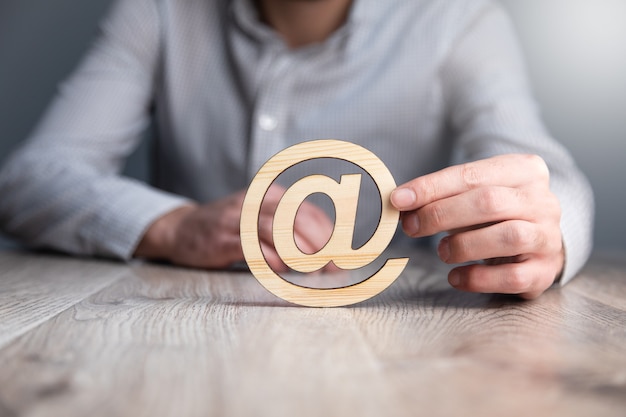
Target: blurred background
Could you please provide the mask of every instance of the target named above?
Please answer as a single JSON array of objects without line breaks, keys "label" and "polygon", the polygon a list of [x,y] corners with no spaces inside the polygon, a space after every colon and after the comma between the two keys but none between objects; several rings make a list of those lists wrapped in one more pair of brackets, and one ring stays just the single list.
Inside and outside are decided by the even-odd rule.
[{"label": "blurred background", "polygon": [[[617,250],[626,248],[626,124],[626,0],[499,0],[510,12],[526,54],[531,79],[547,125],[553,135],[567,145],[590,180],[596,195],[595,245],[597,249]],[[107,10],[112,0],[55,0],[47,2],[36,0],[0,0],[0,164],[12,148],[28,135],[54,93],[59,82],[69,74],[90,44],[96,32],[98,21]],[[126,174],[143,179],[148,176],[147,147],[145,142],[127,163]]]}]

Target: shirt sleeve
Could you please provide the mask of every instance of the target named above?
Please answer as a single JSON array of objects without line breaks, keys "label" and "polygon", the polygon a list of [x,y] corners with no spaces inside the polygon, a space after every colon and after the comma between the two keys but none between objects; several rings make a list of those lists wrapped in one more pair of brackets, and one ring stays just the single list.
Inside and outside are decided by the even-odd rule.
[{"label": "shirt sleeve", "polygon": [[450,116],[449,122],[456,136],[456,147],[455,162],[475,160],[507,153],[530,153],[540,155],[549,167],[551,178],[551,189],[559,198],[562,210],[561,226],[566,255],[566,264],[560,281],[563,285],[578,272],[587,260],[591,251],[594,202],[590,185],[565,148],[551,137],[542,123],[536,104],[532,97],[521,52],[510,19],[499,6],[489,3],[475,17],[454,42],[441,70],[442,87]]},{"label": "shirt sleeve", "polygon": [[101,27],[101,35],[78,68],[60,88],[56,97],[31,137],[10,157],[0,173],[0,222],[5,232],[33,246],[52,248],[76,254],[109,256],[129,259],[146,228],[157,218],[185,202],[183,198],[162,192],[137,181],[119,176],[124,160],[138,144],[141,133],[147,127],[159,55],[159,14],[155,0],[117,1]]}]

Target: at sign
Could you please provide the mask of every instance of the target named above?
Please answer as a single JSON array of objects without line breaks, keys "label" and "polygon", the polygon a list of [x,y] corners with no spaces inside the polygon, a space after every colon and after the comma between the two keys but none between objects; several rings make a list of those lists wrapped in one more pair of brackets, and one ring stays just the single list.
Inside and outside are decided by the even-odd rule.
[{"label": "at sign", "polygon": [[[408,262],[408,258],[389,259],[375,274],[363,281],[349,286],[336,288],[310,288],[288,282],[275,273],[266,262],[261,249],[258,232],[258,218],[264,196],[276,178],[291,166],[310,159],[321,158],[334,158],[348,161],[360,167],[372,177],[381,197],[381,218],[373,235],[367,243],[356,249],[351,248],[361,178],[359,174],[343,175],[339,182],[325,175],[313,175],[300,179],[286,191],[278,205],[274,219],[273,232],[274,242],[277,252],[286,265],[298,272],[311,272],[319,269],[331,261],[340,268],[349,270],[364,267],[379,257],[389,244],[395,232],[400,213],[391,206],[389,197],[396,185],[392,175],[376,155],[362,147],[348,142],[333,140],[318,140],[298,144],[281,151],[265,163],[253,180],[247,192],[243,205],[240,236],[245,258],[252,273],[264,287],[277,296],[290,302],[306,306],[325,307],[349,305],[363,301],[383,291],[399,276]],[[333,233],[325,247],[313,254],[302,253],[295,243],[293,235],[294,222],[298,207],[312,193],[324,193],[332,199],[335,207],[336,219]]]}]

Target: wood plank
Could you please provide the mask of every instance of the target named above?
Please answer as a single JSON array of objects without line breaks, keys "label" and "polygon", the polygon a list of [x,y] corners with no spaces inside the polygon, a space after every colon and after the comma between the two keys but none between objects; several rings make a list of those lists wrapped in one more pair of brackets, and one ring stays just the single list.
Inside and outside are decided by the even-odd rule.
[{"label": "wood plank", "polygon": [[207,273],[146,265],[136,269],[136,277],[118,282],[61,314],[0,351],[0,402],[14,414],[79,416],[154,415],[216,416],[243,415],[291,415],[296,411],[302,416],[343,414],[380,415],[398,408],[397,396],[380,375],[380,367],[352,323],[351,312],[345,309],[310,309],[294,307],[268,293],[248,274]]},{"label": "wood plank", "polygon": [[0,252],[0,348],[14,339],[122,277],[128,268],[122,264],[105,261],[75,259],[60,255],[36,255],[17,252]]},{"label": "wood plank", "polygon": [[[617,416],[626,411],[626,313],[602,292],[588,296],[576,286],[593,285],[584,281],[602,280],[592,263],[585,274],[562,289],[553,289],[535,301],[521,301],[511,297],[461,293],[448,287],[444,268],[410,266],[388,290],[368,301],[349,308],[317,309],[295,307],[267,293],[250,274],[207,272],[154,265],[136,265],[127,269],[128,274],[21,336],[0,350],[0,414],[38,416],[135,416],[235,416],[408,415],[555,416]],[[613,271],[626,277],[626,270]]]},{"label": "wood plank", "polygon": [[[436,403],[439,407],[429,415],[466,415],[468,409],[481,411],[470,413],[478,415],[528,415],[609,416],[622,415],[626,408],[626,314],[621,310],[584,295],[570,287],[551,289],[538,300],[522,301],[509,296],[465,294],[448,289],[442,276],[430,275],[415,288],[415,304],[401,300],[409,294],[399,286],[382,296],[391,298],[388,303],[400,307],[394,314],[381,314],[378,318],[379,323],[371,323],[371,317],[355,314],[368,343],[381,361],[387,366],[391,384],[397,388],[404,401]],[[579,285],[593,280],[596,276],[588,272],[578,279]],[[626,285],[626,270],[621,270],[622,288]],[[597,266],[592,264],[588,271],[595,271]],[[359,309],[368,309],[368,305],[360,305]]]},{"label": "wood plank", "polygon": [[607,254],[601,253],[595,255],[593,261],[588,264],[579,275],[568,285],[569,291],[574,291],[588,298],[591,298],[601,303],[626,311],[626,253],[621,253]]}]

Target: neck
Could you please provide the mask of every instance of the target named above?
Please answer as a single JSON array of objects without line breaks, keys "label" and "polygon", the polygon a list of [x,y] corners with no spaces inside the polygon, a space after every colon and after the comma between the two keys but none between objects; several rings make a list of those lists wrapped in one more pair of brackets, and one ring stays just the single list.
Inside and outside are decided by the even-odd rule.
[{"label": "neck", "polygon": [[290,48],[296,48],[309,44],[323,42],[346,21],[352,0],[256,0],[262,20],[278,32]]}]

